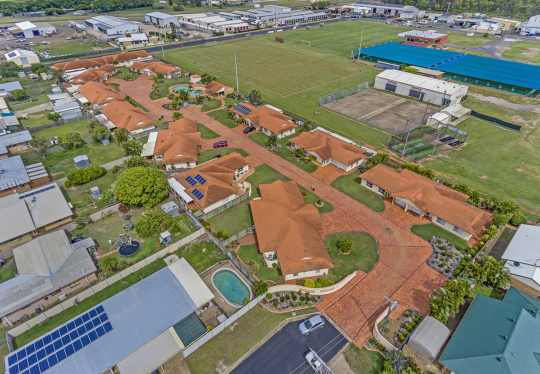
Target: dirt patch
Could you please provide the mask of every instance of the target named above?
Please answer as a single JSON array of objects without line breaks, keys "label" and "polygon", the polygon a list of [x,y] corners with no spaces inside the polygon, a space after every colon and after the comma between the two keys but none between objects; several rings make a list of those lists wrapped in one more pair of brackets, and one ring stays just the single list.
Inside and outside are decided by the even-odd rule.
[{"label": "dirt patch", "polygon": [[488,179],[488,177],[486,176],[480,176],[481,179]]},{"label": "dirt patch", "polygon": [[234,323],[234,324],[229,327],[230,331],[234,331],[235,328],[237,324],[237,322]]},{"label": "dirt patch", "polygon": [[37,114],[39,115],[34,114],[30,114],[26,116],[28,117],[26,118],[33,119],[37,119],[41,118],[45,116],[45,114]]},{"label": "dirt patch", "polygon": [[216,372],[222,374],[220,373],[225,373],[228,369],[229,367],[226,365],[225,364],[223,360],[219,360],[221,361],[218,361],[217,366],[215,370]]},{"label": "dirt patch", "polygon": [[536,105],[517,104],[511,103],[503,99],[491,96],[485,96],[481,94],[471,93],[470,95],[474,97],[479,100],[487,102],[494,104],[498,106],[509,108],[516,110],[523,110],[521,111],[540,113],[540,106]]},{"label": "dirt patch", "polygon": [[536,57],[540,52],[540,48],[527,48],[530,49],[526,52],[522,53],[523,55],[524,56],[532,58],[532,57]]}]

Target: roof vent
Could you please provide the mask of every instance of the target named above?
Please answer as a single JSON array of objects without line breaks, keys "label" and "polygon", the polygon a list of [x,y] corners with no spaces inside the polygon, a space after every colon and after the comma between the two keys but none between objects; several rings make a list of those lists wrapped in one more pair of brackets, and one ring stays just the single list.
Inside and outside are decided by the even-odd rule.
[{"label": "roof vent", "polygon": [[514,264],[513,265],[517,267],[521,266],[520,265],[520,263],[516,261],[512,263]]},{"label": "roof vent", "polygon": [[496,360],[500,362],[502,361],[501,357],[497,357]]},{"label": "roof vent", "polygon": [[508,340],[508,336],[503,336],[504,341],[505,340]]}]

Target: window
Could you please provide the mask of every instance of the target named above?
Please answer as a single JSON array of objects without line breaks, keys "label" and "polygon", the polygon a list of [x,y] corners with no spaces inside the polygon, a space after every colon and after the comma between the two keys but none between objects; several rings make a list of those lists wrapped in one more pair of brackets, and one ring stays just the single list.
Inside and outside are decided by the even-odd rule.
[{"label": "window", "polygon": [[14,238],[9,241],[12,242],[19,240],[18,236],[17,238]]},{"label": "window", "polygon": [[70,283],[70,288],[72,288],[77,287],[80,283],[81,282],[77,281],[75,282],[71,284]]},{"label": "window", "polygon": [[62,293],[62,290],[60,289],[54,292],[50,295],[52,297],[57,295],[58,294]]},{"label": "window", "polygon": [[316,270],[316,273],[320,273],[320,270]]},{"label": "window", "polygon": [[365,183],[367,187],[372,188],[373,185],[371,185],[373,184],[367,181]]},{"label": "window", "polygon": [[384,194],[386,191],[379,187],[378,190],[379,193]]},{"label": "window", "polygon": [[242,167],[238,169],[238,172],[242,172],[244,168],[245,167]]},{"label": "window", "polygon": [[460,235],[463,233],[463,232],[464,231],[456,226],[454,226],[453,229],[453,231]]},{"label": "window", "polygon": [[436,222],[439,223],[439,224],[444,226],[446,222],[440,218],[438,217],[437,216]]},{"label": "window", "polygon": [[298,273],[294,273],[293,276],[296,277],[298,276]]},{"label": "window", "polygon": [[30,233],[25,233],[27,234],[23,234],[22,237],[25,237],[30,235]]},{"label": "window", "polygon": [[2,242],[1,244],[0,242],[0,246],[2,246],[6,244],[8,242]]}]

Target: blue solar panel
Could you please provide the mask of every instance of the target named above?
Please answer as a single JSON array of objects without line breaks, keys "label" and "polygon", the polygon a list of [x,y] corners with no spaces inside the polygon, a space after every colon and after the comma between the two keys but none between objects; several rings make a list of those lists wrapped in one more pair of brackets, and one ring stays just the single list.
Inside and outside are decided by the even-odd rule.
[{"label": "blue solar panel", "polygon": [[88,322],[90,319],[90,317],[88,313],[87,313],[82,316],[83,322]]},{"label": "blue solar panel", "polygon": [[91,318],[93,318],[97,316],[97,311],[94,309],[90,311],[89,314]]},{"label": "blue solar panel", "polygon": [[198,183],[197,182],[193,177],[189,176],[185,178],[186,182],[187,182],[192,186],[193,186]]},{"label": "blue solar panel", "polygon": [[36,351],[43,347],[44,344],[42,340],[39,340],[34,343],[35,349]]},{"label": "blue solar panel", "polygon": [[[52,339],[55,340],[59,338],[60,336],[60,334],[58,330],[54,331],[53,332],[51,335]],[[43,343],[45,344],[45,340]]]},{"label": "blue solar panel", "polygon": [[32,345],[27,346],[26,350],[27,354],[30,354],[34,352],[35,350],[34,344],[30,344]]},{"label": "blue solar panel", "polygon": [[237,104],[233,109],[239,112],[244,115],[248,115],[252,110],[249,108],[241,104]]},{"label": "blue solar panel", "polygon": [[42,349],[37,352],[37,357],[38,361],[42,359],[46,356],[45,349]]},{"label": "blue solar panel", "polygon": [[58,339],[60,340],[55,341],[54,344],[54,348],[55,350],[61,348],[63,345],[62,340]]},{"label": "blue solar panel", "polygon": [[23,360],[18,363],[18,367],[20,371],[22,371],[28,367],[29,365],[28,366],[28,361],[29,360],[25,359]]},{"label": "blue solar panel", "polygon": [[85,324],[85,327],[87,331],[90,331],[94,327],[92,322],[89,322]]},{"label": "blue solar panel", "polygon": [[98,337],[97,333],[94,331],[93,331],[89,333],[88,336],[92,342],[93,341],[96,340]]},{"label": "blue solar panel", "polygon": [[111,326],[110,322],[106,322],[103,326],[106,332],[110,332],[112,329],[112,324]]},{"label": "blue solar panel", "polygon": [[71,340],[72,340],[76,339],[79,335],[77,331],[75,330],[71,332],[70,335]]},{"label": "blue solar panel", "polygon": [[17,354],[12,354],[14,355],[9,356],[8,360],[8,364],[11,366],[12,365],[18,361],[17,356]]},{"label": "blue solar panel", "polygon": [[30,366],[36,363],[37,361],[37,356],[38,355],[34,354],[28,357],[28,359],[29,366]]},{"label": "blue solar panel", "polygon": [[[74,346],[70,344],[71,345],[66,346],[64,350],[66,355],[66,357],[72,355],[75,351]],[[63,351],[58,351],[61,352]]]},{"label": "blue solar panel", "polygon": [[67,326],[62,326],[59,330],[59,331],[61,335],[65,335],[68,331],[68,330]]},{"label": "blue solar panel", "polygon": [[106,322],[104,321],[108,320],[108,317],[106,313],[103,314],[99,316],[99,317],[102,322]]},{"label": "blue solar panel", "polygon": [[199,183],[202,185],[204,185],[205,184],[207,180],[199,174],[197,174],[194,179]]},{"label": "blue solar panel", "polygon": [[82,348],[82,344],[80,339],[78,340],[77,340],[73,343],[73,347],[75,351],[77,351],[81,349]]},{"label": "blue solar panel", "polygon": [[104,311],[104,307],[100,305],[100,306],[97,307],[96,310],[98,313],[99,314],[103,313]]},{"label": "blue solar panel", "polygon": [[77,327],[81,325],[83,323],[82,318],[78,318],[74,321],[75,323],[75,324]]},{"label": "blue solar panel", "polygon": [[85,333],[86,332],[86,328],[83,326],[82,326],[78,328],[77,331],[79,335],[81,335]]},{"label": "blue solar panel", "polygon": [[95,330],[97,333],[99,337],[100,337],[105,334],[105,331],[103,327],[101,326],[99,327]]},{"label": "blue solar panel", "polygon": [[97,316],[96,318],[92,320],[93,326],[96,327],[101,324],[101,322],[99,318]]},{"label": "blue solar panel", "polygon": [[89,339],[88,335],[84,335],[81,339],[81,341],[83,345],[84,346],[88,345],[90,343],[90,339]]},{"label": "blue solar panel", "polygon": [[[56,352],[56,354],[57,358],[59,362],[63,360],[67,357],[65,351],[62,349]],[[70,345],[69,347],[72,349],[73,349]]]},{"label": "blue solar panel", "polygon": [[72,320],[72,322],[68,323],[67,327],[69,331],[71,331],[75,328],[75,324]]},{"label": "blue solar panel", "polygon": [[10,374],[15,374],[19,373],[19,370],[18,365],[14,365],[16,366],[10,367],[9,372],[10,370]]},{"label": "blue solar panel", "polygon": [[39,365],[37,365],[33,366],[30,370],[30,374],[40,374],[40,372]]},{"label": "blue solar panel", "polygon": [[53,344],[52,344],[45,346],[45,351],[47,355],[48,355],[55,351],[55,348]]},{"label": "blue solar panel", "polygon": [[57,356],[55,355],[51,355],[53,356],[48,357],[48,362],[50,367],[51,367],[57,364],[58,362]]},{"label": "blue solar panel", "polygon": [[19,351],[17,354],[17,359],[20,360],[25,357],[26,357],[26,350],[21,350],[23,351]]},{"label": "blue solar panel", "polygon": [[39,366],[39,367],[41,371],[42,372],[46,371],[49,367],[48,360],[44,359],[46,360],[40,361]]},{"label": "blue solar panel", "polygon": [[70,335],[67,335],[63,337],[62,340],[63,345],[65,345],[71,341]]},{"label": "blue solar panel", "polygon": [[44,345],[46,345],[52,342],[53,339],[52,339],[51,335],[49,335],[45,336],[42,340]]}]

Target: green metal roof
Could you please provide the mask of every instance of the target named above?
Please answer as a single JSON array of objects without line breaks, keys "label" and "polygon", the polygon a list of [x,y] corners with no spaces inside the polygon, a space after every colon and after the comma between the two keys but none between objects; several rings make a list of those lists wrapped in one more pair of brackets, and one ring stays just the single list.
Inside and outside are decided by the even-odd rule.
[{"label": "green metal roof", "polygon": [[532,303],[520,292],[511,288],[507,297],[502,301],[479,295],[474,300],[453,336],[442,356],[440,362],[457,374],[507,374],[540,373],[540,338],[540,317],[536,308],[526,308]]},{"label": "green metal roof", "polygon": [[504,301],[515,305],[519,305],[529,311],[535,310],[536,311],[540,310],[540,301],[532,296],[522,291],[517,289],[514,287],[510,287],[504,299]]}]

